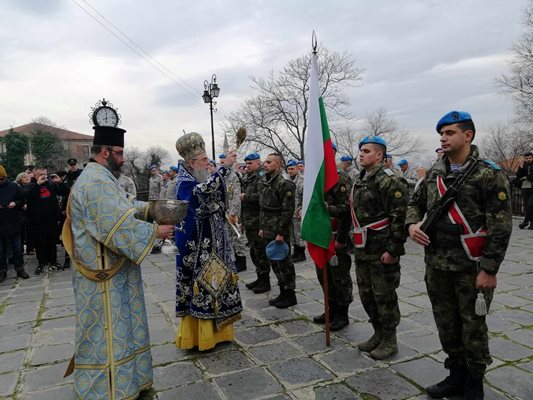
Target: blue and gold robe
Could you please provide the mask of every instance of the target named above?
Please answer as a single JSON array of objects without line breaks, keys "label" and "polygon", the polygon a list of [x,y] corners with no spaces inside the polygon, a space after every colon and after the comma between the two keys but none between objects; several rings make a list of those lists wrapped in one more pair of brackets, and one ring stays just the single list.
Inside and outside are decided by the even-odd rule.
[{"label": "blue and gold robe", "polygon": [[140,263],[150,251],[157,233],[157,225],[142,221],[148,213],[148,203],[135,202],[120,188],[117,180],[106,167],[92,161],[86,167],[71,190],[66,221],[63,232],[63,239],[73,264],[73,285],[76,308],[76,330],[74,364],[74,392],[78,399],[135,399],[140,391],[151,387],[153,378],[149,336],[140,267]]},{"label": "blue and gold robe", "polygon": [[181,162],[178,167],[176,193],[176,199],[190,201],[187,215],[176,231],[176,244],[180,250],[177,259],[176,316],[181,317],[191,316],[200,320],[214,320],[216,331],[239,319],[242,306],[238,285],[233,251],[228,238],[225,215],[226,204],[224,178],[231,169],[222,165],[205,183],[199,183]]}]

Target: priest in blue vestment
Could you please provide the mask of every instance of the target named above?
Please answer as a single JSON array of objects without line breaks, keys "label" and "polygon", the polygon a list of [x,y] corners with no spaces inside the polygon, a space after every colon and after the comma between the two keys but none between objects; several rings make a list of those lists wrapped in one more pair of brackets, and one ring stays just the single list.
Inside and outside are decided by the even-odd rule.
[{"label": "priest in blue vestment", "polygon": [[226,204],[226,190],[224,178],[229,172],[236,159],[236,152],[229,152],[225,162],[211,175],[208,170],[209,159],[206,153],[203,138],[197,133],[189,133],[180,137],[175,145],[182,159],[178,166],[176,196],[177,200],[186,200],[190,203],[187,216],[177,227],[175,241],[180,253],[176,257],[176,316],[181,318],[176,338],[176,346],[181,349],[190,349],[196,347],[200,350],[212,349],[217,343],[234,340],[233,323],[239,319],[242,307],[235,264],[234,252],[229,241],[225,216]]},{"label": "priest in blue vestment", "polygon": [[148,203],[134,201],[119,185],[118,179],[123,161],[123,130],[115,127],[97,127],[95,131],[90,161],[72,188],[67,207],[67,218],[64,225],[62,237],[73,266],[73,286],[76,309],[76,331],[74,355],[65,376],[74,373],[74,394],[77,399],[112,400],[119,399],[151,399],[153,378],[149,336],[140,265],[145,256],[150,252],[156,238],[171,238],[174,226],[153,224],[145,221],[148,213]]}]

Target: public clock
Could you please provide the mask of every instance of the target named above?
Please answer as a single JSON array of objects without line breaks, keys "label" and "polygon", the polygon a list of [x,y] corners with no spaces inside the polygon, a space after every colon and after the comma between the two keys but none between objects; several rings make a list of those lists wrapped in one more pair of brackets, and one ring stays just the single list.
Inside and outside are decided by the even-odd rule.
[{"label": "public clock", "polygon": [[92,117],[92,121],[95,126],[106,127],[115,127],[119,124],[120,118],[117,112],[110,103],[109,103],[104,99],[97,103],[97,105],[93,108]]}]

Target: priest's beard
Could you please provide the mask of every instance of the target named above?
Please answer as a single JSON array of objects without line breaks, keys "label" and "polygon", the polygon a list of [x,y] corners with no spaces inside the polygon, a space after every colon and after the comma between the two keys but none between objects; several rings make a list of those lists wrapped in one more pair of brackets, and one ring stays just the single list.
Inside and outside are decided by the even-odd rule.
[{"label": "priest's beard", "polygon": [[202,183],[206,181],[210,176],[210,175],[209,171],[205,168],[193,168],[192,173],[193,177],[200,183]]},{"label": "priest's beard", "polygon": [[121,170],[122,164],[114,158],[112,154],[111,154],[109,158],[107,159],[107,163],[106,165],[115,178],[119,178],[121,174]]}]

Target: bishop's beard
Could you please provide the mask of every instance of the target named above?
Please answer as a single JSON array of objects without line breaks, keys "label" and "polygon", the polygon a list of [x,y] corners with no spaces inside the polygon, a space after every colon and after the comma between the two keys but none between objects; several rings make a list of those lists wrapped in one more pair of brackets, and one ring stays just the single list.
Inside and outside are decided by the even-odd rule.
[{"label": "bishop's beard", "polygon": [[201,168],[203,169],[193,169],[192,172],[193,177],[200,183],[202,183],[206,181],[210,176],[209,170]]}]

